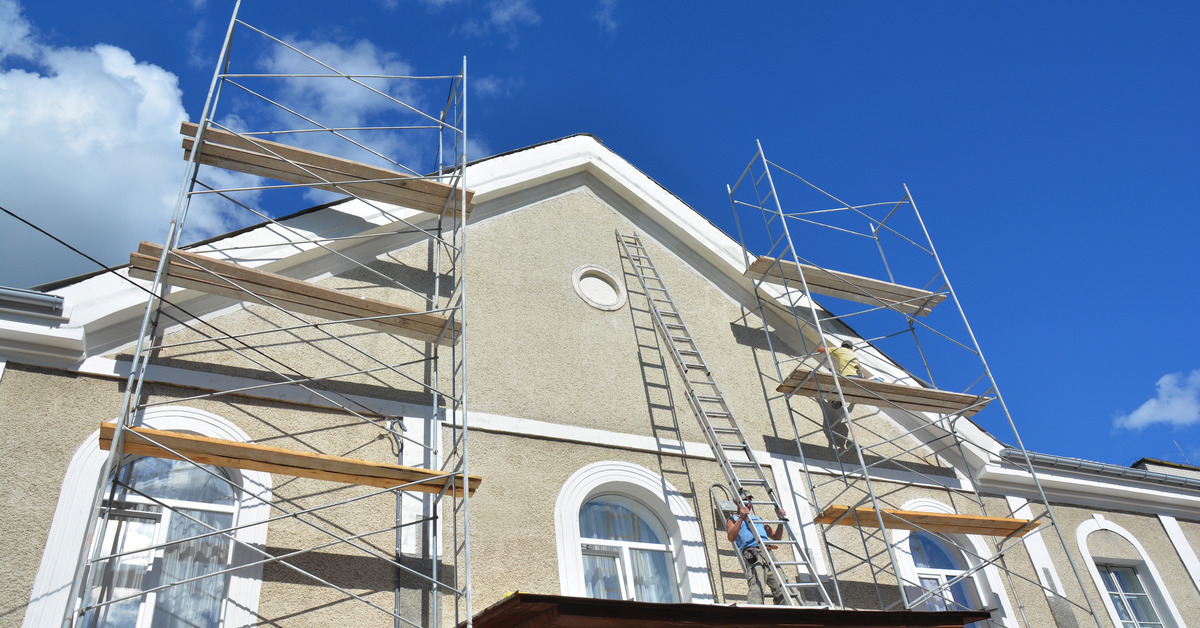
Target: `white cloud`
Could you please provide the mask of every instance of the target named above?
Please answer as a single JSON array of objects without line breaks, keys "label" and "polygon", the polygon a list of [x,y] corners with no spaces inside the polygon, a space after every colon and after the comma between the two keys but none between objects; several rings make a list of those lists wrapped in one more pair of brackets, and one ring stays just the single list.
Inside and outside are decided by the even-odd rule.
[{"label": "white cloud", "polygon": [[[344,128],[415,125],[437,125],[434,119],[414,113],[412,108],[436,117],[450,83],[394,79],[358,78],[376,92],[342,78],[294,78],[277,84],[272,96],[298,113],[327,127]],[[433,129],[432,130],[349,131],[342,133],[387,158],[381,158],[329,133],[310,133],[280,136],[279,141],[338,156],[419,174],[428,173],[436,168],[437,131]],[[408,62],[366,40],[344,43],[321,41],[294,40],[289,43],[321,63],[316,62],[280,45],[260,61],[261,68],[272,73],[299,74],[331,74],[331,70],[354,75],[411,76],[415,71]],[[259,121],[278,129],[314,128],[313,124],[281,109],[258,109],[255,114]],[[306,196],[315,202],[325,201],[337,195],[313,190]],[[387,160],[402,164],[401,169]]]},{"label": "white cloud", "polygon": [[[184,171],[178,133],[179,123],[186,118],[176,76],[157,66],[136,61],[126,50],[104,44],[85,49],[50,47],[37,42],[35,28],[23,19],[18,5],[10,0],[0,0],[5,53],[18,52],[31,63],[23,69],[0,68],[0,179],[2,205],[109,265],[123,264],[141,239],[162,241],[167,228]],[[48,239],[6,218],[0,237],[0,285],[24,287],[94,270],[94,265]],[[219,218],[205,226],[206,234],[193,229],[193,237],[203,237],[237,226]]]},{"label": "white cloud", "polygon": [[615,10],[616,0],[600,0],[599,4],[596,11],[593,15],[593,17],[605,32],[612,35],[616,32],[618,25],[613,15]]},{"label": "white cloud", "polygon": [[1148,400],[1131,414],[1118,414],[1113,421],[1116,428],[1140,429],[1156,423],[1165,423],[1177,427],[1187,426],[1200,422],[1200,370],[1194,370],[1185,376],[1182,372],[1164,375],[1156,384],[1157,393],[1155,397]]},{"label": "white cloud", "polygon": [[494,75],[488,75],[483,77],[472,79],[469,84],[469,89],[472,97],[488,98],[493,97],[508,97],[512,96],[523,87],[524,83],[523,79],[519,77],[498,77]]},{"label": "white cloud", "polygon": [[509,36],[509,47],[515,48],[518,43],[517,29],[524,25],[535,25],[541,22],[541,17],[533,7],[531,0],[492,0],[487,3],[487,18],[483,20],[471,20],[463,24],[460,29],[465,35],[484,36],[494,32]]},{"label": "white cloud", "polygon": [[31,59],[35,52],[35,48],[32,38],[32,28],[29,22],[24,18],[20,5],[14,0],[0,0],[0,62],[9,56]]}]

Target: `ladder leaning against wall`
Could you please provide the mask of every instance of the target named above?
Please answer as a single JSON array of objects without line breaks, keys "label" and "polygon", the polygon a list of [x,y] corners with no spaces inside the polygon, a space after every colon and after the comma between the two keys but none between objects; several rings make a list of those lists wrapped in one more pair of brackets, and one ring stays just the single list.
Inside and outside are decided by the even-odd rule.
[{"label": "ladder leaning against wall", "polygon": [[[779,560],[769,551],[761,552],[767,559],[767,567],[781,584],[789,605],[804,604],[806,589],[815,592],[825,607],[833,606],[828,594],[814,570],[806,549],[795,534],[787,518],[780,515],[781,507],[776,493],[730,409],[656,268],[637,234],[626,235],[617,230],[617,239],[646,296],[654,324],[669,350],[686,388],[686,396],[731,487],[737,506],[768,506],[778,519],[761,521],[766,525],[782,527],[784,536],[778,540],[761,538],[756,525],[750,527],[760,546],[777,545],[792,551],[792,560]],[[767,498],[746,499],[754,490]]]}]

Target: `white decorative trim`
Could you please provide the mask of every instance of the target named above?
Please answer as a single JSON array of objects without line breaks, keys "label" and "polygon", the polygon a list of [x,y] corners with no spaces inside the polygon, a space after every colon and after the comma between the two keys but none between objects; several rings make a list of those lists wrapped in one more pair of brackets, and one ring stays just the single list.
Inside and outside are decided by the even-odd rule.
[{"label": "white decorative trim", "polygon": [[[1107,613],[1116,626],[1122,624],[1120,617],[1106,592],[1106,588],[1086,542],[1088,535],[1099,530],[1106,530],[1121,536],[1135,548],[1141,558],[1140,563],[1130,564],[1153,580],[1149,583],[1156,591],[1149,591],[1165,628],[1182,628],[1187,625],[1175,605],[1158,571],[1141,544],[1134,536],[1122,527],[1106,519],[1101,514],[1095,513],[1093,517],[1080,524],[1076,531],[1076,541],[1085,563]],[[1128,561],[1118,561],[1112,564],[1128,564]]]},{"label": "white decorative trim", "polygon": [[[623,307],[627,299],[627,294],[623,283],[618,281],[612,272],[603,267],[592,264],[580,265],[573,273],[572,282],[575,291],[586,303],[595,308],[605,311],[616,311]],[[614,291],[614,300],[610,302],[602,302],[595,299],[584,286],[582,282],[589,278],[598,279]]]},{"label": "white decorative trim", "polygon": [[[1014,628],[1018,626],[998,569],[993,563],[975,573],[983,578],[974,578],[975,590],[984,608],[997,608],[999,613],[994,613],[991,622],[1010,628]],[[891,539],[893,550],[897,555],[897,566],[901,580],[910,583],[919,582],[914,561],[908,548],[909,530],[891,530]],[[977,535],[945,534],[958,541],[957,545],[970,544],[970,550],[962,553],[964,561],[972,568],[994,554]],[[950,514],[957,513],[952,506],[930,498],[921,497],[913,499],[903,504],[899,509],[904,510]]]},{"label": "white decorative trim", "polygon": [[[1040,533],[1034,533],[1026,536],[1023,543],[1033,565],[1039,582],[1046,590],[1047,595],[1052,593],[1060,597],[1065,596],[1061,579],[1056,570],[1045,543]],[[1028,500],[1021,498],[1008,496],[1006,499],[1015,517],[1026,519],[1034,519]]]},{"label": "white decorative trim", "polygon": [[1184,534],[1177,520],[1173,517],[1165,515],[1159,515],[1159,519],[1191,578],[1193,584],[1200,592],[1200,560]]},{"label": "white decorative trim", "polygon": [[772,456],[769,462],[780,503],[792,516],[793,522],[799,521],[800,536],[814,570],[820,576],[830,576],[830,570],[823,550],[824,545],[821,541],[819,528],[814,522],[816,511],[809,499],[809,492],[804,480],[805,474],[800,461]]},{"label": "white decorative trim", "polygon": [[[92,502],[108,452],[99,448],[99,429],[78,448],[67,469],[43,555],[22,624],[26,628],[61,624],[68,610],[71,585],[87,526]],[[164,406],[147,409],[140,418],[142,426],[154,429],[184,432],[239,442],[250,442],[249,436],[235,425],[212,413],[188,407]],[[262,564],[255,564],[232,573],[228,598],[236,603],[226,603],[224,624],[231,626],[254,624],[261,586]],[[238,526],[268,519],[271,496],[271,475],[264,472],[230,469],[234,479],[244,488],[238,510]],[[242,528],[235,533],[234,563],[250,563],[261,560],[263,556],[246,547],[265,548],[267,523]]]},{"label": "white decorative trim", "polygon": [[[710,460],[715,459],[708,444],[696,442],[666,441],[652,437],[562,424],[481,412],[471,411],[470,416],[470,429],[538,438],[670,455],[683,455]],[[932,477],[924,474],[890,469],[871,469],[871,477],[877,480],[901,483],[911,486],[929,486],[959,490],[969,490],[969,484],[952,477]],[[853,467],[843,467],[834,462],[809,458],[807,462],[811,473],[831,475],[856,474]],[[761,464],[769,464],[772,455],[762,452],[754,452]],[[794,458],[779,456],[789,460]]]},{"label": "white decorative trim", "polygon": [[560,589],[563,595],[583,597],[587,595],[583,578],[583,566],[578,521],[580,508],[593,496],[600,493],[613,492],[634,498],[653,511],[667,529],[676,559],[676,580],[680,585],[681,602],[713,603],[714,597],[708,575],[709,571],[704,541],[696,515],[681,493],[662,477],[639,465],[617,461],[603,461],[589,464],[579,469],[565,482],[558,495],[555,507],[555,528],[558,557]]}]

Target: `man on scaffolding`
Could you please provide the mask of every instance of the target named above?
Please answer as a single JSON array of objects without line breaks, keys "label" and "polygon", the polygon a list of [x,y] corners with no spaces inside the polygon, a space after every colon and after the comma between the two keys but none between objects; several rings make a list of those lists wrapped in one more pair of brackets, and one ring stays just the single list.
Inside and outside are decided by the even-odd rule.
[{"label": "man on scaffolding", "polygon": [[[743,559],[746,571],[749,590],[747,597],[747,604],[764,604],[763,580],[772,591],[774,605],[785,605],[785,594],[773,571],[769,568],[766,553],[772,546],[762,547],[758,538],[776,540],[781,540],[784,531],[782,523],[772,527],[764,524],[760,518],[752,514],[750,504],[753,499],[751,495],[747,494],[743,497],[745,505],[741,506],[737,512],[737,516],[730,515],[727,521],[727,539],[735,544]],[[748,520],[758,531],[757,537],[749,526],[745,525]],[[786,512],[779,508],[780,519],[786,517]]]}]

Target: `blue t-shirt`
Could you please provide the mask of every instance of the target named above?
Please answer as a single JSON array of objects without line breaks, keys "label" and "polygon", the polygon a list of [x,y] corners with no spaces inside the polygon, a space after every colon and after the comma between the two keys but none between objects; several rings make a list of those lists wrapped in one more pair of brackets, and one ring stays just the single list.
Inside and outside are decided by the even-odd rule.
[{"label": "blue t-shirt", "polygon": [[[739,529],[739,533],[735,541],[735,545],[739,551],[758,546],[758,541],[754,536],[753,531],[743,522]],[[760,518],[754,515],[748,515],[747,520],[751,521],[757,528],[760,537],[767,538],[767,533],[765,527]],[[736,522],[737,517],[730,517],[731,520]]]}]

